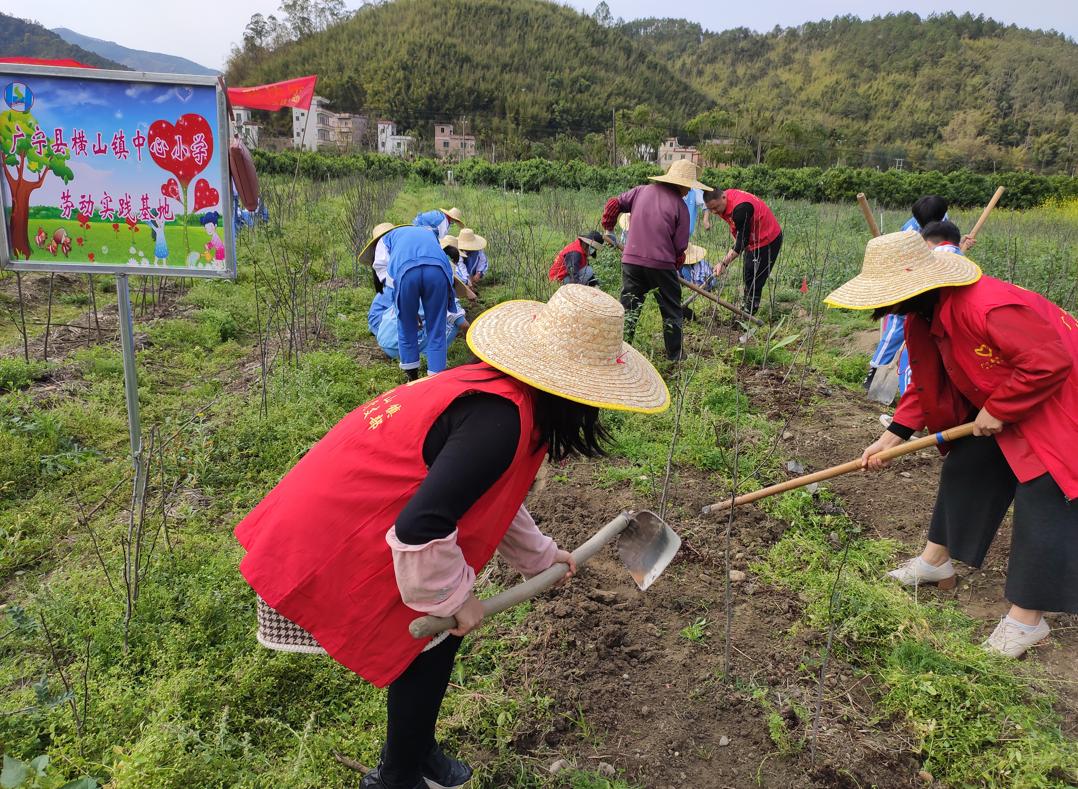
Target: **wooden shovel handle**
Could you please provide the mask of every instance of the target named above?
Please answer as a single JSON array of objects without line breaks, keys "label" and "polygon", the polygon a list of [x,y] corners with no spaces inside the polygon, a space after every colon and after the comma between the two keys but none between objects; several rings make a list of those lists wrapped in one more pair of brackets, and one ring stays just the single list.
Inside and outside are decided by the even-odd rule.
[{"label": "wooden shovel handle", "polygon": [[678,278],[680,283],[694,292],[714,302],[753,323],[758,326],[763,326],[765,322],[755,316],[728,302],[679,276]]},{"label": "wooden shovel handle", "polygon": [[857,193],[857,200],[871,232],[874,238],[881,234],[866,196],[864,193]]},{"label": "wooden shovel handle", "polygon": [[[564,577],[569,568],[566,563],[555,563],[539,574],[497,595],[482,601],[484,619],[522,603],[548,590]],[[588,540],[571,553],[578,567],[583,565],[631,523],[632,513],[622,513],[603,527]],[[430,637],[458,626],[455,617],[424,616],[411,621],[409,631],[415,639]]]},{"label": "wooden shovel handle", "polygon": [[974,239],[987,219],[989,215],[1000,199],[1006,189],[1000,185],[996,190],[986,207],[985,207],[976,223],[968,235],[970,238]]},{"label": "wooden shovel handle", "polygon": [[[702,509],[702,514],[711,514],[728,510],[733,506],[738,506],[821,481],[862,469],[861,458],[758,490],[738,497],[732,501],[728,499],[707,506]],[[874,455],[873,459],[890,460],[919,450],[927,447],[940,445],[972,434],[974,429],[974,423],[967,423],[956,427],[882,451]]]}]

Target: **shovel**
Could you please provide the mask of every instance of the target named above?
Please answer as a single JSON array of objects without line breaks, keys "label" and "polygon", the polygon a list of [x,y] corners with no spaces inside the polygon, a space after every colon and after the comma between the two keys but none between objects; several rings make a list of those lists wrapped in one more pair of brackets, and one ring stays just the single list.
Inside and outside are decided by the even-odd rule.
[{"label": "shovel", "polygon": [[[641,590],[646,590],[666,568],[681,546],[681,539],[662,519],[649,510],[634,512],[623,512],[575,550],[572,555],[578,567],[582,566],[617,536],[619,558]],[[556,563],[534,577],[495,596],[482,601],[485,619],[535,597],[553,586],[564,577],[569,568],[566,563]],[[433,636],[456,627],[457,623],[454,617],[423,616],[412,621],[408,629],[415,639]]]}]

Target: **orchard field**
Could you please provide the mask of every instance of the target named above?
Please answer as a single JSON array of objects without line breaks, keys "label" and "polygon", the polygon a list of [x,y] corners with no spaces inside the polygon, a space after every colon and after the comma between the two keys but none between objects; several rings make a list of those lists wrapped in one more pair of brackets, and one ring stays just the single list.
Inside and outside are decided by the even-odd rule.
[{"label": "orchard field", "polygon": [[[877,476],[852,475],[718,517],[700,517],[700,507],[729,495],[856,457],[880,432],[879,413],[858,388],[877,332],[867,316],[822,309],[822,296],[858,268],[868,232],[856,206],[773,200],[786,235],[762,314],[767,322],[742,349],[735,340],[744,329],[698,300],[686,334],[689,361],[672,368],[663,359],[658,309],[649,300],[635,342],[666,374],[675,405],[661,416],[607,414],[616,444],[610,458],[557,465],[528,504],[543,529],[571,548],[622,509],[649,508],[664,515],[686,544],[654,587],[640,594],[609,553],[602,555],[571,584],[497,618],[464,642],[439,734],[476,768],[480,787],[745,787],[1068,786],[1078,782],[1078,617],[1050,616],[1054,638],[1021,663],[990,656],[977,647],[1002,612],[1007,526],[981,571],[965,569],[957,591],[911,594],[882,580],[883,572],[923,540],[940,467],[935,452],[909,457]],[[491,271],[470,314],[507,298],[548,298],[547,269],[556,250],[597,222],[606,194],[552,190],[529,193],[356,178],[327,182],[273,180],[264,187],[271,223],[240,235],[237,282],[133,279],[142,423],[150,452],[145,490],[133,489],[112,278],[3,274],[0,288],[0,752],[36,767],[29,776],[5,771],[3,785],[55,787],[84,776],[114,787],[347,787],[360,780],[336,755],[373,765],[384,737],[383,694],[324,657],[271,653],[255,642],[255,599],[236,569],[241,553],[231,528],[335,422],[366,399],[404,380],[367,332],[370,274],[355,267],[355,254],[378,221],[408,222],[418,210],[455,204],[489,244]],[[993,213],[971,255],[986,271],[1043,292],[1071,311],[1078,302],[1078,206],[1072,203]],[[619,260],[607,249],[596,266],[604,289],[618,293]],[[479,579],[483,596],[517,582],[498,562]],[[717,258],[728,244],[725,225],[697,238]],[[896,230],[907,216],[892,210],[878,218],[884,231]],[[978,212],[957,210],[951,217],[966,230]],[[464,362],[467,348],[458,340],[450,359]],[[725,295],[736,300],[737,264]]]}]

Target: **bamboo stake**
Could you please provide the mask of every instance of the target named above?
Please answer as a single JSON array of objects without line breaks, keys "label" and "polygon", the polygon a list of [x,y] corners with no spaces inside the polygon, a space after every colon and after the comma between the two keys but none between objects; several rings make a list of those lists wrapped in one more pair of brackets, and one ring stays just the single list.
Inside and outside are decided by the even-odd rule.
[{"label": "bamboo stake", "polygon": [[857,193],[857,200],[871,232],[873,237],[877,237],[881,234],[870,207],[865,193]]},{"label": "bamboo stake", "polygon": [[[858,459],[780,483],[737,497],[732,501],[728,499],[704,507],[700,513],[705,515],[726,511],[732,507],[754,502],[758,500],[862,469],[862,460]],[[889,460],[929,447],[939,445],[973,434],[974,423],[968,423],[882,451],[874,455],[872,459]]]}]

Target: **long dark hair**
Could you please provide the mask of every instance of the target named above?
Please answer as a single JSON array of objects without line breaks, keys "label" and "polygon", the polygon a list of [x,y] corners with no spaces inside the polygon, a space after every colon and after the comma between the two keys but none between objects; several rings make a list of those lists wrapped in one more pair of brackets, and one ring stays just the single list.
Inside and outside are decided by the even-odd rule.
[{"label": "long dark hair", "polygon": [[872,313],[873,320],[877,321],[890,314],[904,315],[917,314],[931,321],[934,309],[939,299],[940,289],[936,288],[905,300],[896,304],[878,308]]},{"label": "long dark hair", "polygon": [[[612,438],[599,419],[599,408],[569,400],[563,397],[534,388],[534,421],[540,435],[540,441],[546,444],[548,457],[555,462],[575,454],[591,457],[604,456]],[[462,380],[473,382],[487,382],[508,375],[486,364],[473,355],[466,364],[477,366],[473,377],[467,377]]]}]

